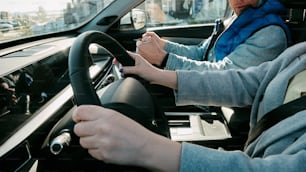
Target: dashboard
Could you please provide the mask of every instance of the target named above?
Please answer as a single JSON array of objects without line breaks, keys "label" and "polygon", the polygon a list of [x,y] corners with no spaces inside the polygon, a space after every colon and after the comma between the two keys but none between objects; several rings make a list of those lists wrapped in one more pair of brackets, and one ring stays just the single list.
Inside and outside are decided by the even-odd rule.
[{"label": "dashboard", "polygon": [[[0,166],[7,170],[25,168],[27,163],[36,157],[40,154],[41,147],[49,132],[62,117],[70,113],[74,106],[73,99],[73,92],[70,83],[68,72],[68,58],[69,50],[75,38],[59,37],[61,38],[37,42],[21,47],[17,50],[1,50],[2,55],[0,58],[1,64],[5,64],[5,66],[1,66],[0,71],[3,81],[9,83],[10,88],[14,89],[13,93],[3,91],[0,94],[1,99],[0,108],[0,130],[2,131],[0,137],[0,153],[1,157]],[[96,87],[104,87],[120,77],[118,69],[113,63],[112,59],[103,51],[96,51],[100,49],[93,45],[89,50],[93,52],[92,55],[94,63],[90,68],[90,75],[95,83]],[[13,104],[10,98],[12,94],[17,98]]]}]

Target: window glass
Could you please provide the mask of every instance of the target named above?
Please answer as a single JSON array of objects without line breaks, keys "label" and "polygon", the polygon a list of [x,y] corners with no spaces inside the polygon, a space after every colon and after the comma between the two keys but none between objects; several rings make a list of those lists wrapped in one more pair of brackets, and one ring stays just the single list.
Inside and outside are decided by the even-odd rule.
[{"label": "window glass", "polygon": [[215,21],[215,19],[224,17],[226,11],[227,5],[227,0],[146,0],[140,7],[146,11],[147,15],[147,21],[146,25],[148,28],[153,27],[181,25],[197,24],[210,23]]},{"label": "window glass", "polygon": [[81,25],[85,22],[89,20],[93,17],[103,9],[107,7],[113,0],[52,0],[48,1],[42,0],[2,0],[0,3],[0,42],[31,36],[52,33],[50,32],[55,32],[69,30],[77,27]]}]

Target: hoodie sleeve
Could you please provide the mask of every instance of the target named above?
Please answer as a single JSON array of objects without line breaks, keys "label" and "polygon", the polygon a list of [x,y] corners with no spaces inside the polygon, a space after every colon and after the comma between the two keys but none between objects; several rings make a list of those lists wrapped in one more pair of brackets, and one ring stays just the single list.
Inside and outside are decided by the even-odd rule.
[{"label": "hoodie sleeve", "polygon": [[[179,70],[177,69],[191,70],[206,71],[208,70],[213,71],[218,70],[239,69],[243,69],[247,68],[251,66],[256,66],[264,62],[273,60],[282,52],[287,48],[287,40],[284,30],[279,26],[271,25],[260,30],[255,33],[243,43],[239,45],[236,49],[222,60],[217,62],[214,60],[215,58],[214,50],[212,49],[208,58],[211,60],[207,61],[203,61],[203,55],[206,50],[205,46],[201,47],[190,47],[177,44],[173,43],[169,43],[168,48],[169,56],[166,65],[166,69],[171,70]],[[184,53],[179,54],[174,50],[178,50],[184,52]],[[198,58],[191,58],[196,55]],[[271,35],[268,37],[265,35]]]},{"label": "hoodie sleeve", "polygon": [[205,71],[201,72],[193,70],[177,70],[177,81],[178,79],[177,90],[175,91],[176,105],[187,105],[194,104],[192,105],[217,106],[244,106],[251,105],[256,94],[259,86],[261,82],[265,76],[266,72],[269,68],[270,63],[261,64],[260,67],[251,67],[245,70],[235,70],[213,71]]},{"label": "hoodie sleeve", "polygon": [[271,155],[264,158],[251,158],[243,152],[239,151],[228,151],[218,150],[212,149],[197,145],[187,143],[183,143],[182,150],[180,165],[180,172],[200,172],[198,171],[207,172],[211,172],[209,171],[218,172],[246,172],[251,171],[270,172],[291,171],[297,172],[306,170],[305,162],[306,156],[306,150],[301,150],[293,154],[285,154]]}]

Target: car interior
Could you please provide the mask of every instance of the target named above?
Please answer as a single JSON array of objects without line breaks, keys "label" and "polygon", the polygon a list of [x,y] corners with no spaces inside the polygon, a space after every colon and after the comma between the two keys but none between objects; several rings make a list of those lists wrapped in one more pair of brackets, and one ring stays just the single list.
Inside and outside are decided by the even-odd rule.
[{"label": "car interior", "polygon": [[[79,32],[64,33],[48,39],[34,40],[29,43],[20,39],[17,46],[13,47],[14,41],[5,44],[1,44],[0,57],[5,66],[1,66],[0,71],[5,71],[5,78],[15,87],[19,100],[17,105],[8,104],[0,108],[0,128],[1,132],[0,141],[0,167],[5,171],[22,171],[33,168],[33,163],[37,166],[35,171],[102,171],[147,171],[138,167],[131,167],[108,164],[91,158],[86,151],[81,148],[78,142],[78,138],[73,134],[72,130],[74,123],[71,119],[72,112],[76,106],[83,104],[93,104],[114,109],[130,117],[154,132],[179,142],[188,142],[213,148],[221,148],[227,150],[242,150],[249,133],[248,115],[250,108],[189,106],[176,106],[172,90],[168,88],[151,84],[136,76],[122,77],[119,71],[120,64],[127,65],[133,65],[134,61],[127,55],[126,50],[135,51],[135,41],[146,29],[142,29],[136,34],[131,36],[116,32],[114,28],[118,26],[118,22],[114,16],[96,19],[92,23],[99,23],[104,27],[110,27],[104,32],[81,28]],[[306,40],[306,2],[302,0],[281,0],[288,9],[288,13],[284,18],[292,33],[292,45]],[[157,29],[153,30],[162,37],[169,40],[174,40],[178,37],[173,30],[169,34],[163,30]],[[111,5],[124,9],[120,2],[116,1]],[[214,26],[208,26],[206,34],[211,32]],[[31,63],[27,60],[31,56]],[[131,4],[135,7],[139,4]],[[114,61],[115,57],[118,62]]]}]

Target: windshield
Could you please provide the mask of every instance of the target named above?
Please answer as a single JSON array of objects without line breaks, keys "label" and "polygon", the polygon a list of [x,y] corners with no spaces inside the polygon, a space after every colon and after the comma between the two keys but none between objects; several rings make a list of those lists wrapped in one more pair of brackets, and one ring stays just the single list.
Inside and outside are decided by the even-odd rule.
[{"label": "windshield", "polygon": [[0,43],[6,41],[37,35],[45,34],[62,31],[69,30],[80,26],[85,22],[89,20],[115,0],[53,0],[49,1],[39,0],[2,0],[0,3]]}]

